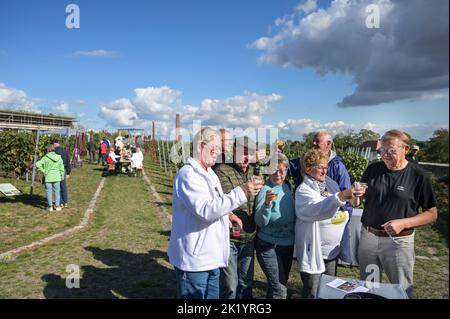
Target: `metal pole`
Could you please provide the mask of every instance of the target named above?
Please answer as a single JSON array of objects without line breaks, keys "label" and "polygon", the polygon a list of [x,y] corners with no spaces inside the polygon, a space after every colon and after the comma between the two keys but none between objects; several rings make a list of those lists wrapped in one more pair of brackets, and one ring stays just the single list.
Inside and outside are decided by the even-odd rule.
[{"label": "metal pole", "polygon": [[182,156],[183,164],[185,163],[186,157],[184,145],[184,141],[182,140],[180,140],[182,149]]},{"label": "metal pole", "polygon": [[169,164],[169,169],[171,177],[173,177],[172,164],[170,158],[170,151],[168,142],[166,139],[166,148],[168,153],[167,154],[167,160]]},{"label": "metal pole", "polygon": [[36,172],[36,168],[37,154],[39,142],[40,136],[40,126],[38,126],[38,128],[35,145],[34,157],[32,173],[32,178],[30,190],[30,195],[33,195],[34,185],[35,178]]},{"label": "metal pole", "polygon": [[164,168],[166,174],[167,172],[167,168],[166,159],[164,147],[163,141],[161,141],[161,147],[163,158],[164,164]]},{"label": "metal pole", "polygon": [[159,142],[159,140],[156,140],[158,154],[159,160],[159,164],[161,169],[162,169],[162,165],[161,154]]}]

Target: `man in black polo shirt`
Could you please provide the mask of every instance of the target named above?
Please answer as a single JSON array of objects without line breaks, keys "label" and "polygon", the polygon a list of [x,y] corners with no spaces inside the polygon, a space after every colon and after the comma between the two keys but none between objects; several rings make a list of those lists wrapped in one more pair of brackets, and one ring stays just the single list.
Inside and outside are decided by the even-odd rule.
[{"label": "man in black polo shirt", "polygon": [[[365,196],[365,203],[362,218],[361,236],[358,251],[361,279],[368,280],[381,281],[382,272],[385,271],[391,283],[397,283],[402,285],[410,298],[412,298],[413,282],[413,269],[415,260],[414,249],[414,228],[434,222],[437,218],[436,198],[431,183],[430,175],[418,166],[410,163],[405,157],[409,149],[407,135],[397,130],[390,130],[383,135],[379,151],[383,161],[370,164],[363,175],[361,182],[367,183],[368,187]],[[419,208],[423,209],[422,213],[418,214]]]}]

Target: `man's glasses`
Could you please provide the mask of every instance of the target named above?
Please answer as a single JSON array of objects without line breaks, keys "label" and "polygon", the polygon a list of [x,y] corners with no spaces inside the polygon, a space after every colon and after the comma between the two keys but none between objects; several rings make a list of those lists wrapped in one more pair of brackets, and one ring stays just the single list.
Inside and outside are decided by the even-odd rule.
[{"label": "man's glasses", "polygon": [[208,150],[212,153],[219,153],[220,151],[220,147],[218,145],[214,145],[210,144],[202,143],[203,147]]},{"label": "man's glasses", "polygon": [[397,146],[399,147],[384,148],[382,147],[377,150],[377,151],[380,155],[391,154],[389,155],[394,155],[398,153],[399,151],[403,149],[403,146]]}]

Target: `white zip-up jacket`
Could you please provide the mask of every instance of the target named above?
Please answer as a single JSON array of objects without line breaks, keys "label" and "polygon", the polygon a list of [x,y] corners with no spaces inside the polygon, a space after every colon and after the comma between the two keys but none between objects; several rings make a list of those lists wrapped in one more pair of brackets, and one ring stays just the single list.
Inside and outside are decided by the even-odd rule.
[{"label": "white zip-up jacket", "polygon": [[218,177],[210,167],[206,172],[198,162],[189,156],[186,163],[178,172],[175,178],[173,188],[173,209],[172,228],[168,251],[170,263],[183,271],[207,271],[227,266],[230,251],[229,244],[229,224],[228,213],[247,202],[246,195],[240,187],[236,187],[229,194],[224,194]]},{"label": "white zip-up jacket", "polygon": [[296,255],[300,271],[313,274],[319,274],[325,272],[325,266],[322,253],[319,222],[333,217],[337,212],[340,206],[342,206],[347,202],[342,202],[338,197],[340,189],[337,183],[327,176],[326,179],[327,190],[331,195],[327,197],[321,196],[318,184],[306,174],[303,181],[297,189],[295,195],[295,206],[296,218],[295,235]]}]

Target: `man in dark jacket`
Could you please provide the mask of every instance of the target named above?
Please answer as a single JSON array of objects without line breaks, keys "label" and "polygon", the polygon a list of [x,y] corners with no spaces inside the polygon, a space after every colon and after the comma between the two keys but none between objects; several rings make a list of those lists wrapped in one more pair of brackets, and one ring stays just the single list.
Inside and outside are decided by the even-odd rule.
[{"label": "man in dark jacket", "polygon": [[60,144],[59,140],[53,140],[52,143],[55,149],[54,152],[62,157],[63,162],[65,171],[64,179],[60,182],[61,206],[66,208],[68,205],[68,199],[67,179],[70,177],[71,169],[70,157],[68,151],[64,148],[60,146]]},{"label": "man in dark jacket", "polygon": [[87,144],[87,148],[89,153],[90,163],[95,163],[95,156],[97,147],[92,138]]},{"label": "man in dark jacket", "polygon": [[[237,223],[241,228],[239,233],[230,231],[230,254],[227,267],[221,268],[220,289],[220,298],[225,299],[251,299],[254,273],[254,239],[256,232],[256,226],[253,213],[254,199],[252,199],[229,214],[229,218],[235,228]],[[215,166],[214,170],[220,181],[223,191],[226,193],[230,191],[235,187],[247,182],[251,179],[254,174],[254,167],[250,164],[249,157],[254,155],[256,148],[256,143],[247,137],[239,137],[234,141],[233,150],[234,163],[222,163]]]}]

